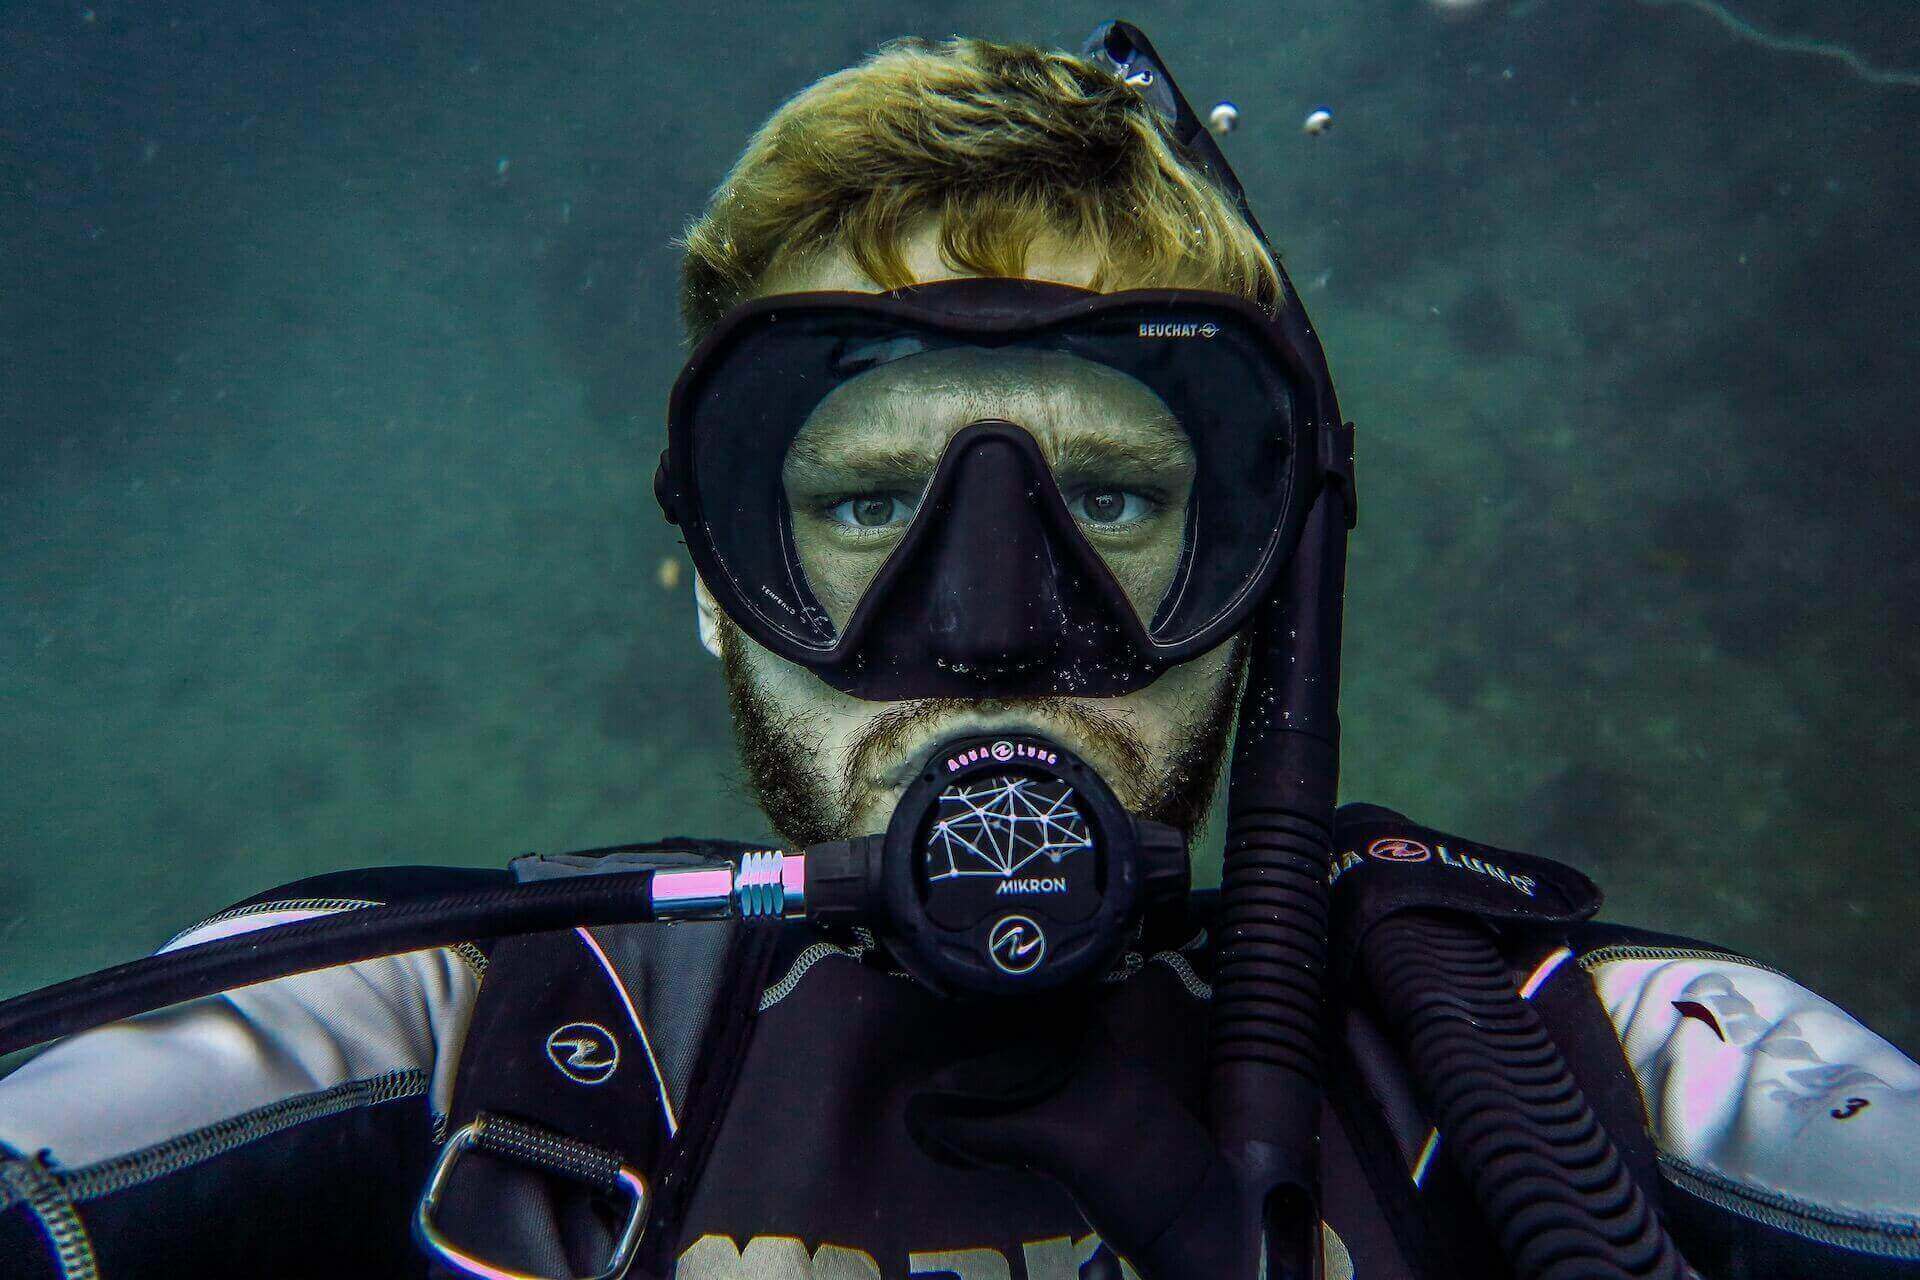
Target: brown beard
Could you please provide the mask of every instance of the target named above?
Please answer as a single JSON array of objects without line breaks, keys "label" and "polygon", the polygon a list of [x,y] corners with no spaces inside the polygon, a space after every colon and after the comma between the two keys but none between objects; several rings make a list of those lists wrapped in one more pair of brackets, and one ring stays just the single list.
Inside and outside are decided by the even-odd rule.
[{"label": "brown beard", "polygon": [[1234,639],[1228,675],[1196,715],[1182,727],[1164,761],[1155,761],[1130,720],[1090,700],[1053,697],[1018,699],[916,699],[889,704],[859,731],[843,777],[832,781],[813,765],[823,758],[823,740],[801,713],[785,710],[757,682],[745,652],[745,639],[729,619],[717,618],[723,672],[739,753],[753,797],[781,837],[796,849],[856,836],[862,783],[880,765],[891,764],[934,723],[962,711],[1021,714],[1073,727],[1086,747],[1098,750],[1110,763],[1106,780],[1131,813],[1194,834],[1206,817],[1225,757],[1244,672],[1242,640]]}]

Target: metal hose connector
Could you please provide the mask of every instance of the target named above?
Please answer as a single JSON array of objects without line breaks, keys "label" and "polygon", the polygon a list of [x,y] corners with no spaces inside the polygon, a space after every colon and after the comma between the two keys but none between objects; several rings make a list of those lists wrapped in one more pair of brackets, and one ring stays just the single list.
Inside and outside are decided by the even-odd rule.
[{"label": "metal hose connector", "polygon": [[781,851],[759,850],[744,853],[734,878],[734,899],[737,913],[743,919],[779,917],[784,914],[786,903],[785,881],[781,870],[785,856]]}]

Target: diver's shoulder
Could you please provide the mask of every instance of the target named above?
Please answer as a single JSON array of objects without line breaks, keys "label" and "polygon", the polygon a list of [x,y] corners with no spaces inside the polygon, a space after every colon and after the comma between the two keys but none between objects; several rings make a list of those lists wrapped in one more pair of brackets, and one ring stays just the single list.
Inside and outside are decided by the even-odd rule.
[{"label": "diver's shoulder", "polygon": [[[1684,1243],[1742,1260],[1733,1274],[1800,1274],[1831,1269],[1842,1255],[1907,1266],[1920,1261],[1920,1066],[1840,1006],[1766,962],[1711,941],[1599,919],[1599,889],[1566,864],[1435,830],[1383,805],[1349,804],[1335,814],[1335,919],[1360,929],[1387,913],[1415,906],[1437,906],[1484,915],[1525,981],[1519,986],[1564,1042],[1584,1054],[1608,1056],[1614,1039],[1632,1081]],[[1613,1037],[1605,1042],[1576,1032],[1602,1016]]]},{"label": "diver's shoulder", "polygon": [[[1605,1011],[1636,1084],[1674,1204],[1734,1240],[1733,1221],[1768,1224],[1774,1259],[1793,1256],[1810,1266],[1823,1245],[1920,1268],[1920,1065],[1846,1009],[1764,962],[1696,939],[1602,923],[1577,940],[1578,962]],[[1752,1274],[1802,1273],[1789,1267],[1767,1267]]]}]

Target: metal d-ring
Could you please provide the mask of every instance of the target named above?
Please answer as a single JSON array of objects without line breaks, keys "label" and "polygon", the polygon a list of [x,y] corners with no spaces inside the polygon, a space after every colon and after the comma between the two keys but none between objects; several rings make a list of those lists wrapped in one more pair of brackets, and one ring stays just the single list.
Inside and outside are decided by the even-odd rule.
[{"label": "metal d-ring", "polygon": [[413,1216],[415,1233],[422,1246],[458,1272],[488,1280],[620,1280],[631,1266],[643,1235],[650,1202],[645,1178],[626,1164],[618,1164],[614,1182],[630,1195],[630,1208],[605,1268],[589,1277],[551,1277],[515,1270],[476,1256],[444,1237],[432,1219],[459,1157],[479,1145],[482,1130],[490,1118],[483,1115],[448,1136]]}]

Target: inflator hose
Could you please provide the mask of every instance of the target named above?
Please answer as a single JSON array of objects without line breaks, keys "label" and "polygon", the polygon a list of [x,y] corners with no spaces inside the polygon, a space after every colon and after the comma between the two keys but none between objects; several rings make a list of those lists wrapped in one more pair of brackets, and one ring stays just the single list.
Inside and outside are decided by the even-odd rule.
[{"label": "inflator hose", "polygon": [[0,1002],[0,1057],[42,1042],[185,1001],[263,981],[356,962],[484,938],[653,920],[650,870],[572,877],[455,893],[340,912],[322,918],[275,926],[131,961]]},{"label": "inflator hose", "polygon": [[1534,1008],[1520,997],[1490,933],[1480,922],[1459,916],[1411,910],[1388,918],[1370,933],[1360,954],[1373,995],[1410,1059],[1415,1086],[1519,1280],[1673,1280],[1694,1276],[1593,1112]]}]

